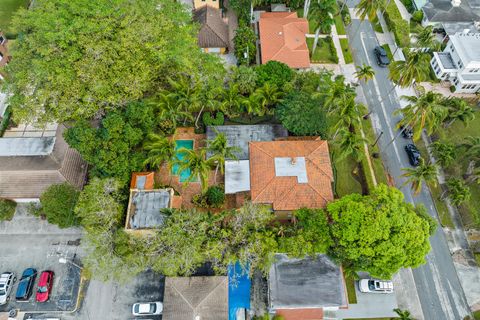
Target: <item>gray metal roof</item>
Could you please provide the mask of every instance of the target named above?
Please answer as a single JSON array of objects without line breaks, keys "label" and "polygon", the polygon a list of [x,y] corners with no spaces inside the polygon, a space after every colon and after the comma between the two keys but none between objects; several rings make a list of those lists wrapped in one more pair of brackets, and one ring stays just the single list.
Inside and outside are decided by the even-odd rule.
[{"label": "gray metal roof", "polygon": [[43,156],[51,154],[53,150],[55,143],[55,137],[39,137],[35,138],[0,138],[0,157],[17,156]]},{"label": "gray metal roof", "polygon": [[[236,153],[238,160],[249,160],[249,150],[248,145],[250,141],[272,141],[280,137],[284,137],[288,136],[288,132],[282,125],[263,124],[261,125],[236,125],[214,126],[208,126],[206,132],[207,140],[212,140],[217,136],[217,131],[226,135],[229,146],[236,146],[240,148],[240,151]],[[207,153],[207,157],[211,157],[212,153]]]},{"label": "gray metal roof", "polygon": [[163,225],[166,216],[160,212],[160,210],[169,207],[171,194],[166,190],[151,190],[149,191],[132,191],[132,203],[134,206],[134,212],[130,221],[130,225],[132,229],[151,228],[157,227]]},{"label": "gray metal roof", "polygon": [[269,289],[270,307],[273,309],[316,308],[346,306],[347,302],[344,282],[341,268],[329,259],[326,255],[320,254],[314,258],[294,259],[289,259],[284,253],[275,255],[276,261],[272,266],[270,270],[268,283]]},{"label": "gray metal roof", "polygon": [[250,189],[250,169],[249,160],[242,160],[238,161],[230,160],[225,161],[225,194],[233,194],[238,192],[249,191]]}]

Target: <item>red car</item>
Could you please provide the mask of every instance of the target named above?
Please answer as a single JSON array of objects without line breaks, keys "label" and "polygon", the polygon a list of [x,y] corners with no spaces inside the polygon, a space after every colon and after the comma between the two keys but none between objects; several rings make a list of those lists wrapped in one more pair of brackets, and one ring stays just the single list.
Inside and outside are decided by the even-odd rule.
[{"label": "red car", "polygon": [[49,295],[51,292],[53,284],[54,272],[52,271],[43,271],[40,276],[38,284],[38,286],[36,294],[36,301],[39,302],[44,302],[48,301],[49,297]]}]

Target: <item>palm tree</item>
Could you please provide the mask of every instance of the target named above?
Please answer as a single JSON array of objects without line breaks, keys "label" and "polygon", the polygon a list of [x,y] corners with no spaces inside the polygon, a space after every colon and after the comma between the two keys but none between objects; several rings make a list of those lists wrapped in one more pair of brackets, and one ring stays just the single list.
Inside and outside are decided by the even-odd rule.
[{"label": "palm tree", "polygon": [[438,164],[445,168],[449,166],[455,161],[456,157],[456,152],[455,147],[453,144],[449,143],[443,143],[436,141],[438,142],[431,143],[429,147],[432,152],[435,159]]},{"label": "palm tree", "polygon": [[366,82],[374,78],[375,72],[371,65],[363,64],[362,66],[358,66],[356,67],[357,71],[354,74],[358,80],[362,80]]},{"label": "palm tree", "polygon": [[398,308],[392,310],[398,315],[400,320],[414,320],[411,316],[410,312],[407,310],[402,310]]},{"label": "palm tree", "polygon": [[206,192],[208,188],[208,180],[209,174],[214,163],[214,160],[210,159],[206,160],[206,149],[204,148],[197,150],[188,149],[184,148],[180,148],[177,152],[183,154],[183,159],[177,159],[174,161],[174,165],[178,165],[178,172],[182,172],[186,170],[190,170],[190,175],[186,182],[187,185],[195,179],[199,179],[201,184],[202,194]]},{"label": "palm tree", "polygon": [[354,131],[354,125],[358,125],[360,120],[359,121],[358,107],[355,102],[353,97],[348,97],[343,96],[339,100],[335,106],[337,107],[330,109],[330,114],[334,114],[338,116],[338,121],[334,128],[336,132],[333,137],[334,139],[340,129],[344,128],[350,131]]},{"label": "palm tree", "polygon": [[474,170],[476,162],[480,159],[480,137],[476,136],[467,136],[464,143],[461,144],[457,147],[465,149],[465,153],[463,155],[464,158],[469,160],[469,161],[465,175],[465,179],[470,180]]},{"label": "palm tree", "polygon": [[[187,112],[196,112],[200,110],[195,123],[197,123],[200,116],[204,107],[204,105],[200,108],[201,103],[200,88],[197,84],[193,82],[186,77],[182,76],[176,81],[170,78],[167,79],[172,89],[170,94],[169,94],[179,108]],[[187,122],[185,120],[184,124]]]},{"label": "palm tree", "polygon": [[[377,17],[377,11],[383,8],[386,8],[386,5],[385,0],[360,0],[356,7],[357,11],[359,14],[360,24],[362,24],[364,20],[368,17],[369,20],[372,21]],[[360,25],[353,37],[355,39],[360,29]]]},{"label": "palm tree", "polygon": [[342,76],[337,76],[333,81],[327,85],[323,85],[321,89],[318,93],[314,93],[313,96],[315,98],[324,98],[324,105],[326,108],[327,113],[332,109],[336,108],[337,102],[341,99],[355,96],[355,89],[351,86],[349,84],[345,85],[345,78]]},{"label": "palm tree", "polygon": [[174,128],[178,127],[178,123],[182,121],[187,120],[193,121],[193,117],[190,112],[183,111],[181,108],[179,108],[171,95],[165,93],[159,94],[159,98],[156,102],[152,102],[159,108],[158,115],[161,119],[167,120],[171,122]]},{"label": "palm tree", "polygon": [[409,126],[413,129],[414,133],[413,139],[418,141],[424,128],[429,136],[434,132],[447,116],[448,110],[443,103],[443,99],[440,94],[429,91],[423,94],[419,97],[415,96],[404,96],[403,98],[411,103],[404,108],[396,110],[393,114],[402,114],[403,118],[398,125]]},{"label": "palm tree", "polygon": [[315,25],[315,36],[314,43],[312,49],[312,53],[315,52],[318,43],[319,33],[330,34],[331,32],[331,27],[334,23],[333,15],[335,14],[337,6],[336,0],[314,0],[311,4],[308,12],[308,16],[310,21],[314,21]]},{"label": "palm tree", "polygon": [[[447,185],[448,197],[453,205],[457,206],[466,201],[470,199],[471,195],[470,189],[469,188],[461,179],[457,178],[451,178],[447,180],[446,185]],[[442,197],[445,195],[443,193]]]},{"label": "palm tree", "polygon": [[232,117],[240,112],[242,105],[242,97],[239,91],[238,84],[233,84],[229,88],[222,91],[221,97],[221,101],[220,109],[226,114],[230,117]]},{"label": "palm tree", "polygon": [[219,169],[220,168],[221,173],[224,174],[225,160],[228,159],[234,160],[238,160],[236,153],[242,150],[236,146],[229,146],[227,139],[224,133],[219,133],[217,130],[216,137],[212,140],[208,141],[208,145],[207,150],[213,153],[212,160],[213,158],[216,164],[215,173],[215,177],[214,181],[216,181],[216,177]]},{"label": "palm tree", "polygon": [[428,26],[424,28],[423,28],[417,33],[415,37],[416,39],[416,46],[419,48],[428,48],[428,51],[434,51],[440,48],[441,43],[437,41],[435,36],[433,33],[433,26]]},{"label": "palm tree", "polygon": [[419,166],[412,168],[402,168],[406,172],[401,176],[407,178],[407,179],[403,185],[410,184],[412,189],[416,196],[421,190],[422,186],[422,182],[430,183],[429,182],[436,184],[437,182],[437,170],[436,165],[429,162],[426,162],[421,158]]},{"label": "palm tree", "polygon": [[389,68],[390,72],[389,77],[395,84],[395,86],[406,87],[410,86],[414,81],[419,82],[424,81],[427,77],[430,71],[430,56],[426,53],[418,51],[407,51],[405,57],[405,61],[394,61],[390,64]]},{"label": "palm tree", "polygon": [[466,126],[471,121],[475,120],[475,111],[470,104],[468,104],[465,100],[460,98],[453,97],[444,100],[444,104],[446,105],[449,110],[448,115],[446,119],[445,127],[449,127],[457,120],[462,121]]},{"label": "palm tree", "polygon": [[144,143],[144,148],[147,152],[147,158],[144,162],[144,165],[149,165],[155,168],[159,168],[165,161],[169,167],[175,157],[175,144],[174,140],[157,134],[152,133],[148,135],[148,140]]},{"label": "palm tree", "polygon": [[256,89],[254,93],[253,93],[256,97],[260,103],[263,109],[268,110],[268,108],[282,101],[281,96],[282,96],[282,92],[278,90],[277,86],[268,82],[267,82],[261,87]]},{"label": "palm tree", "polygon": [[252,94],[248,97],[246,97],[242,99],[242,105],[244,106],[245,110],[250,116],[251,118],[255,115],[262,116],[266,113],[266,110],[260,102],[257,95],[253,94]]},{"label": "palm tree", "polygon": [[364,144],[369,142],[367,140],[345,128],[339,130],[337,138],[334,141],[340,153],[337,160],[341,160],[351,155],[358,163],[366,155],[362,152],[362,148],[364,148]]}]

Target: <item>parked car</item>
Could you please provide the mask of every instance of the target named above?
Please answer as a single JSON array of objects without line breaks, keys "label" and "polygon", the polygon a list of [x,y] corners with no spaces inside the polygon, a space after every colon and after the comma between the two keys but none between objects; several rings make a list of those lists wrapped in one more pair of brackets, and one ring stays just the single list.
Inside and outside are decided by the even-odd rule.
[{"label": "parked car", "polygon": [[413,129],[408,125],[400,125],[400,129],[403,137],[407,139],[411,139],[413,136]]},{"label": "parked car", "polygon": [[54,272],[52,271],[46,270],[48,271],[43,271],[40,276],[39,281],[37,286],[36,299],[37,302],[44,302],[48,301],[50,294],[52,289],[54,276]]},{"label": "parked car", "polygon": [[12,272],[5,272],[0,275],[0,305],[6,304],[8,302],[11,291],[14,283],[15,283],[16,279],[15,274]]},{"label": "parked car", "polygon": [[375,46],[374,52],[379,66],[384,67],[388,66],[390,63],[390,59],[388,58],[386,50],[382,47],[381,46],[377,46],[376,48]]},{"label": "parked car", "polygon": [[161,302],[147,302],[145,303],[135,303],[132,307],[132,314],[135,316],[158,315],[162,314],[163,310],[163,303]]},{"label": "parked car", "polygon": [[409,158],[409,161],[412,166],[417,166],[420,164],[420,160],[421,156],[419,151],[417,147],[413,144],[409,144],[405,146],[405,149]]},{"label": "parked car", "polygon": [[360,279],[362,280],[359,280],[359,289],[361,292],[368,293],[393,293],[393,282],[388,280],[365,279]]},{"label": "parked car", "polygon": [[16,300],[19,301],[28,301],[32,293],[34,284],[37,274],[37,270],[33,268],[28,268],[23,271],[23,272],[17,288],[16,295]]}]

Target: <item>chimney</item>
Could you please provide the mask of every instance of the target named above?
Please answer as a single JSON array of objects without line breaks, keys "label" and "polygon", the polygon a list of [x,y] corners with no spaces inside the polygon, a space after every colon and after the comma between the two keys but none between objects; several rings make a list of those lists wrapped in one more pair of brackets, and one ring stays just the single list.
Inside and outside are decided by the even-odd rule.
[{"label": "chimney", "polygon": [[295,157],[292,157],[291,160],[291,165],[294,165],[292,166],[296,165],[297,161]]},{"label": "chimney", "polygon": [[461,4],[461,0],[452,0],[451,3],[453,7],[459,7]]}]

